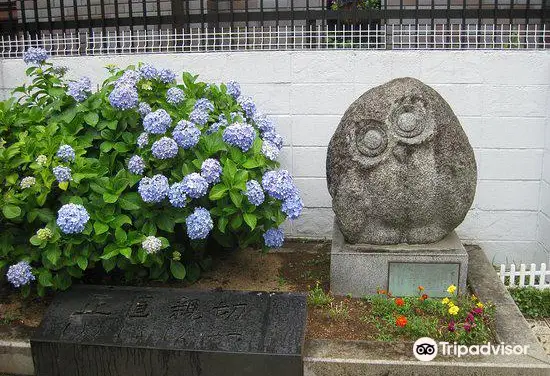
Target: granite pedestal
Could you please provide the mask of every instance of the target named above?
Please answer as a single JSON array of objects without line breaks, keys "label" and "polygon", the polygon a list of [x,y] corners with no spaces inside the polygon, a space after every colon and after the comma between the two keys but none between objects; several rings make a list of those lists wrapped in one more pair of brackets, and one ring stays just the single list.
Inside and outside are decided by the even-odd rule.
[{"label": "granite pedestal", "polygon": [[458,291],[465,291],[467,273],[468,255],[456,232],[452,232],[441,241],[428,244],[371,245],[367,244],[350,244],[346,242],[336,223],[334,223],[331,257],[331,291],[337,295],[351,294],[355,297],[376,294],[379,289],[389,291],[395,296],[413,296],[418,295],[418,286],[424,286],[424,293],[434,297],[446,295],[446,289],[450,284],[454,284],[458,287]]}]

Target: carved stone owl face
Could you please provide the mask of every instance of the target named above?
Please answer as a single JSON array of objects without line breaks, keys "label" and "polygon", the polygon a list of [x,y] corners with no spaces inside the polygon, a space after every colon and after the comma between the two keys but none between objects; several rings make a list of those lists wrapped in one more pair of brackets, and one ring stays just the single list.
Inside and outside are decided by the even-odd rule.
[{"label": "carved stone owl face", "polygon": [[366,167],[373,167],[394,154],[399,158],[403,151],[400,145],[417,145],[432,139],[435,128],[435,121],[431,115],[426,109],[427,105],[423,99],[416,95],[405,95],[393,103],[385,119],[366,118],[352,124],[349,129],[350,153],[354,160]]},{"label": "carved stone owl face", "polygon": [[455,115],[440,95],[420,81],[410,78],[396,79],[366,92],[347,110],[330,142],[327,157],[327,180],[330,193],[333,199],[333,206],[340,229],[348,241],[354,243],[360,242],[376,244],[409,243],[425,243],[439,240],[452,230],[462,221],[472,202],[476,183],[476,167],[473,151]]}]

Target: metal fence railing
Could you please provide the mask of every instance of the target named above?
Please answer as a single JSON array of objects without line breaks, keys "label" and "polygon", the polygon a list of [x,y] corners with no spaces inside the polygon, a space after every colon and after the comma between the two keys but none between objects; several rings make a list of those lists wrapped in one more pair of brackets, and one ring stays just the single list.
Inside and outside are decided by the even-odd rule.
[{"label": "metal fence railing", "polygon": [[30,0],[8,1],[0,0],[0,34],[5,36],[65,33],[99,32],[103,33],[142,30],[190,30],[197,28],[203,32],[207,29],[277,27],[314,27],[373,28],[383,25],[408,24],[421,25],[427,24],[433,29],[435,25],[476,25],[480,27],[485,24],[539,25],[542,29],[550,20],[550,0]]},{"label": "metal fence railing", "polygon": [[43,47],[55,56],[101,55],[156,53],[281,50],[370,49],[376,50],[397,49],[443,49],[447,50],[478,49],[550,49],[550,29],[536,25],[434,25],[416,25],[388,25],[344,28],[335,26],[278,26],[208,29],[193,28],[189,30],[163,30],[107,31],[55,34],[0,36],[0,58],[20,58],[28,47]]}]

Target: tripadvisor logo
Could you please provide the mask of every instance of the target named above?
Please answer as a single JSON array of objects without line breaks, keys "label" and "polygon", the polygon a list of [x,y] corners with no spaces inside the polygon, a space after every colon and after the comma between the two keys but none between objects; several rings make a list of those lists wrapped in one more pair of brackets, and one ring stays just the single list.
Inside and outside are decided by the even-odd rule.
[{"label": "tripadvisor logo", "polygon": [[459,358],[464,356],[475,355],[525,355],[528,353],[529,345],[512,345],[503,343],[497,344],[488,343],[483,345],[474,345],[468,346],[464,345],[460,345],[456,343],[442,342],[437,343],[432,339],[428,337],[421,337],[413,344],[413,353],[416,358],[421,361],[432,361],[437,355],[440,347],[440,353],[445,356],[455,356]]},{"label": "tripadvisor logo", "polygon": [[434,359],[437,355],[438,351],[438,346],[436,342],[432,339],[428,337],[422,337],[415,342],[413,346],[413,353],[416,358],[421,361],[430,361]]}]

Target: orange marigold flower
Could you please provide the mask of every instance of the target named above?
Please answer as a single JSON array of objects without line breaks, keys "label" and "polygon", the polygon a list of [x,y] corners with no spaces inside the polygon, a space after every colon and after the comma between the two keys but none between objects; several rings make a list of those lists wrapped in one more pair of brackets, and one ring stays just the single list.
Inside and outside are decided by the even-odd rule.
[{"label": "orange marigold flower", "polygon": [[401,315],[397,317],[396,322],[396,326],[401,327],[405,327],[407,323],[407,318],[405,316]]},{"label": "orange marigold flower", "polygon": [[386,295],[386,291],[381,289],[378,289],[377,292],[377,294],[384,295]]},{"label": "orange marigold flower", "polygon": [[418,286],[418,290],[421,291],[425,290],[424,289],[424,287],[422,286]]},{"label": "orange marigold flower", "polygon": [[403,306],[405,303],[403,299],[401,298],[396,298],[395,300],[395,304],[398,306]]},{"label": "orange marigold flower", "polygon": [[419,299],[422,301],[426,300],[428,297],[428,295],[427,294],[423,294]]}]

